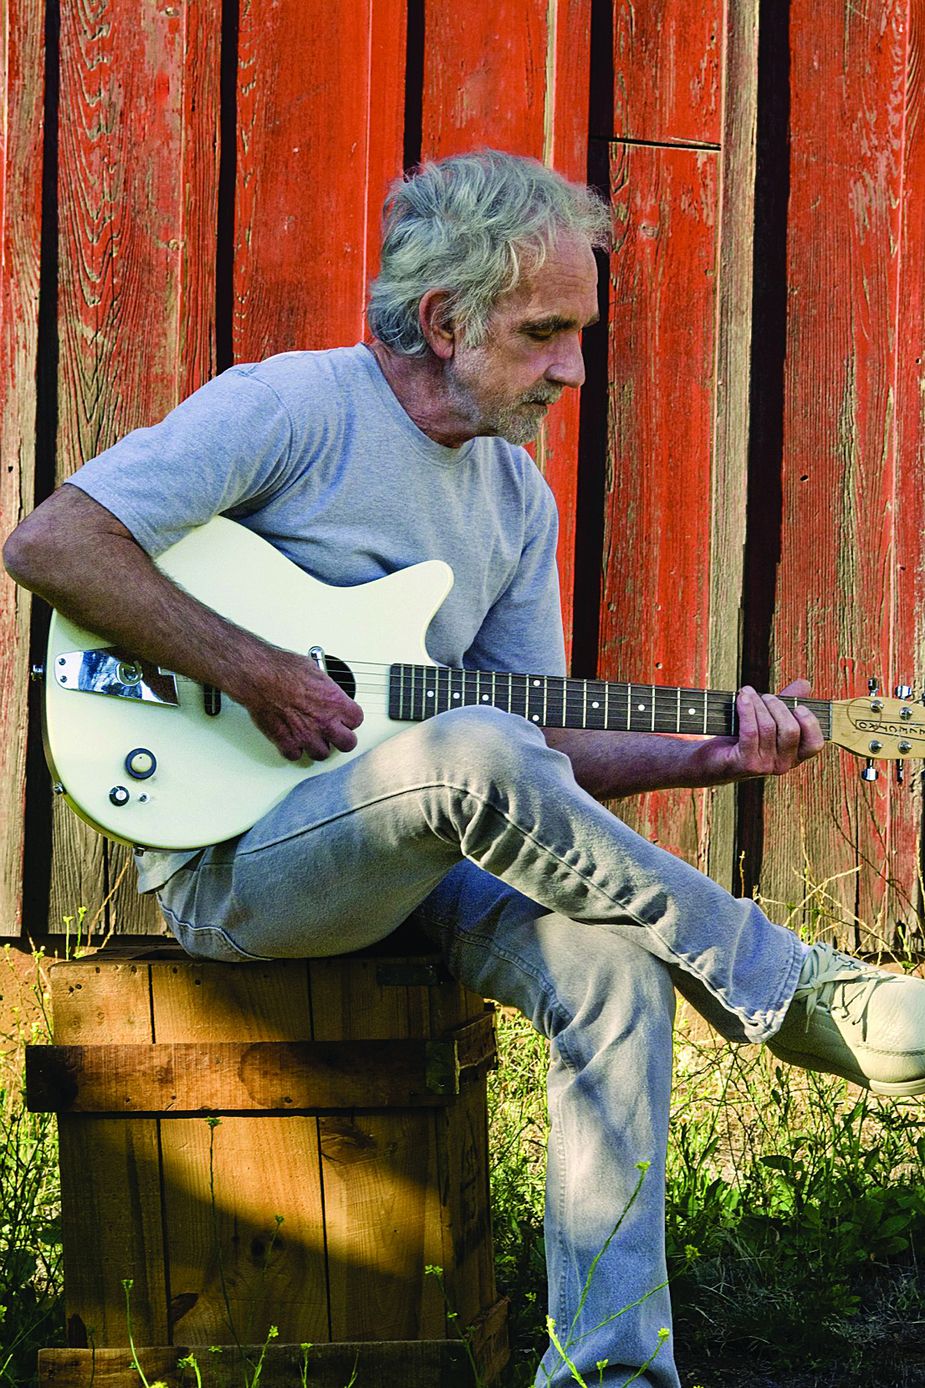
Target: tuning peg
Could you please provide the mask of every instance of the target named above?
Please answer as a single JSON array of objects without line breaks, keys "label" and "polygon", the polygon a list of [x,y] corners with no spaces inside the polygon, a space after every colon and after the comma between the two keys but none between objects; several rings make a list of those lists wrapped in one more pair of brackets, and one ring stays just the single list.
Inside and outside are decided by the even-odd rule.
[{"label": "tuning peg", "polygon": [[896,784],[900,786],[904,785],[904,768],[903,763],[900,761],[895,764],[895,770]]},{"label": "tuning peg", "polygon": [[895,687],[895,698],[902,700],[907,700],[911,699],[913,691],[911,686],[904,684],[900,684]]},{"label": "tuning peg", "polygon": [[870,677],[868,680],[868,690],[871,696],[874,696],[879,693],[879,683],[878,679],[874,677]]},{"label": "tuning peg", "polygon": [[879,771],[874,767],[872,759],[868,759],[865,766],[860,773],[860,778],[867,782],[875,782],[879,776]]}]

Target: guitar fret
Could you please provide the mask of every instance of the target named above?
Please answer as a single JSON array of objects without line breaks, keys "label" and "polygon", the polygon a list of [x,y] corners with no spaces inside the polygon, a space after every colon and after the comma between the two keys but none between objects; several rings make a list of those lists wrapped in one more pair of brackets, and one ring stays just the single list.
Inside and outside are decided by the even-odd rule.
[{"label": "guitar fret", "polygon": [[586,688],[586,711],[585,726],[596,729],[606,728],[605,703],[605,695],[606,685],[601,681],[588,681]]}]

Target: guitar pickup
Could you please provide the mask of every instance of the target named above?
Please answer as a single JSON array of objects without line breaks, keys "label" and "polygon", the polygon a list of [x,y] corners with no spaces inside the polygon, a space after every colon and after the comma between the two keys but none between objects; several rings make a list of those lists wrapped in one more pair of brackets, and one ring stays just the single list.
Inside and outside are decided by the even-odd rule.
[{"label": "guitar pickup", "polygon": [[60,654],[54,658],[53,671],[55,681],[60,688],[155,704],[179,706],[176,676],[152,663],[123,653],[112,647]]}]

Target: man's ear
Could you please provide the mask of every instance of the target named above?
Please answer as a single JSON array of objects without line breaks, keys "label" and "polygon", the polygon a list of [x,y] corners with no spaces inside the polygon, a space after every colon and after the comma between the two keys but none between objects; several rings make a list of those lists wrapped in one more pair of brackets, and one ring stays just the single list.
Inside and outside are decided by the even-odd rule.
[{"label": "man's ear", "polygon": [[453,357],[456,343],[456,331],[450,315],[450,295],[448,291],[440,289],[432,289],[425,292],[419,303],[418,313],[421,330],[430,348],[439,359],[446,361]]}]

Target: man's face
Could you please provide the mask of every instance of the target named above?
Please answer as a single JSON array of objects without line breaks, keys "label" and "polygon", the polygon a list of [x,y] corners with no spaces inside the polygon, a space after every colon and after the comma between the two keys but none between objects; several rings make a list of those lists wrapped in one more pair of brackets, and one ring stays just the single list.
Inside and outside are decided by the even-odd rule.
[{"label": "man's face", "polygon": [[597,275],[593,252],[583,236],[561,238],[536,273],[524,277],[516,288],[499,299],[490,318],[484,343],[468,348],[457,341],[452,358],[445,365],[445,380],[454,407],[473,435],[498,435],[517,445],[535,438],[548,408],[567,386],[579,387],[585,378],[580,342],[582,328],[597,320]]}]

